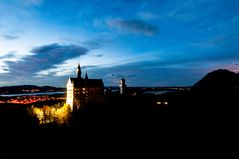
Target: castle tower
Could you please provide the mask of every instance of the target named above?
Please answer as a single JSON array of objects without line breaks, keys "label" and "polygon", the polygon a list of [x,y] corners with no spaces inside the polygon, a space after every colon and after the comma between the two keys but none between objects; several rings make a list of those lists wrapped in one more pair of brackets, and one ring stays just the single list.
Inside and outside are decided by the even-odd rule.
[{"label": "castle tower", "polygon": [[71,78],[69,78],[66,86],[67,90],[67,95],[66,104],[70,106],[71,112],[73,110],[73,106],[74,94],[74,86],[71,80]]},{"label": "castle tower", "polygon": [[82,74],[80,65],[79,63],[76,71],[77,78],[81,78],[81,74]]},{"label": "castle tower", "polygon": [[127,84],[126,86],[125,81],[125,79],[123,77],[120,81],[120,94],[123,94],[121,95],[125,94]]},{"label": "castle tower", "polygon": [[88,80],[88,76],[87,71],[85,75],[85,80]]}]

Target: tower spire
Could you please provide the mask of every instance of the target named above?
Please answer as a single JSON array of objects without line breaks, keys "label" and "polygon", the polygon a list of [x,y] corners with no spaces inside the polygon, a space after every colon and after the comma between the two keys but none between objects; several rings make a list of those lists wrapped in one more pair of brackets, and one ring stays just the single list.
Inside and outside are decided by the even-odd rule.
[{"label": "tower spire", "polygon": [[82,75],[80,63],[78,63],[77,72],[76,70],[77,78],[81,78],[81,73]]},{"label": "tower spire", "polygon": [[87,71],[86,70],[85,78],[87,81],[88,77]]}]

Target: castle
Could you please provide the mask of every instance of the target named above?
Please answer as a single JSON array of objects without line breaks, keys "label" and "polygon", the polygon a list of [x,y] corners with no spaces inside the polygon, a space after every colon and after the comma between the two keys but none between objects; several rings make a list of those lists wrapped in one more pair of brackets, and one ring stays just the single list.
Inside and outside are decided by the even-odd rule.
[{"label": "castle", "polygon": [[85,78],[82,78],[81,75],[82,74],[80,64],[78,64],[77,73],[76,71],[77,77],[75,78],[69,78],[66,86],[67,88],[67,96],[66,105],[67,103],[70,107],[72,112],[75,109],[77,109],[86,104],[89,102],[94,102],[101,101],[103,97],[104,89],[104,85],[102,79],[89,79],[87,73],[85,74]]}]

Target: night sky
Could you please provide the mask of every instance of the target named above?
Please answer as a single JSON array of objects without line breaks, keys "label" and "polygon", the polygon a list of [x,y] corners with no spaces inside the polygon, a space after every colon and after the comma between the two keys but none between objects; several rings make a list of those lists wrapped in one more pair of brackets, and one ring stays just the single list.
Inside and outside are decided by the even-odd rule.
[{"label": "night sky", "polygon": [[106,86],[113,85],[119,85],[119,80],[124,77],[128,86],[191,86],[210,71],[221,68],[239,72],[239,0],[233,0],[83,0],[0,0],[0,86],[28,84],[41,85],[65,86],[68,77],[74,77],[77,64],[81,63],[83,76],[87,70],[89,78],[102,78]]}]

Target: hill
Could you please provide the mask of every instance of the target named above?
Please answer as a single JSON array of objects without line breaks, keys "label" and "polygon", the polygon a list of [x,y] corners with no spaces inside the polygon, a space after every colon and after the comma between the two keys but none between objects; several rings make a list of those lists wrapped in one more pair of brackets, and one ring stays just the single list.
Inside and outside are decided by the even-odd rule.
[{"label": "hill", "polygon": [[239,74],[223,69],[219,69],[209,73],[199,81],[192,87],[192,92],[198,95],[209,96],[231,96],[238,95],[239,81]]},{"label": "hill", "polygon": [[44,86],[28,85],[22,85],[18,86],[10,86],[0,87],[0,94],[16,94],[27,93],[44,92],[50,92],[65,91],[65,88],[61,88],[50,86]]}]

